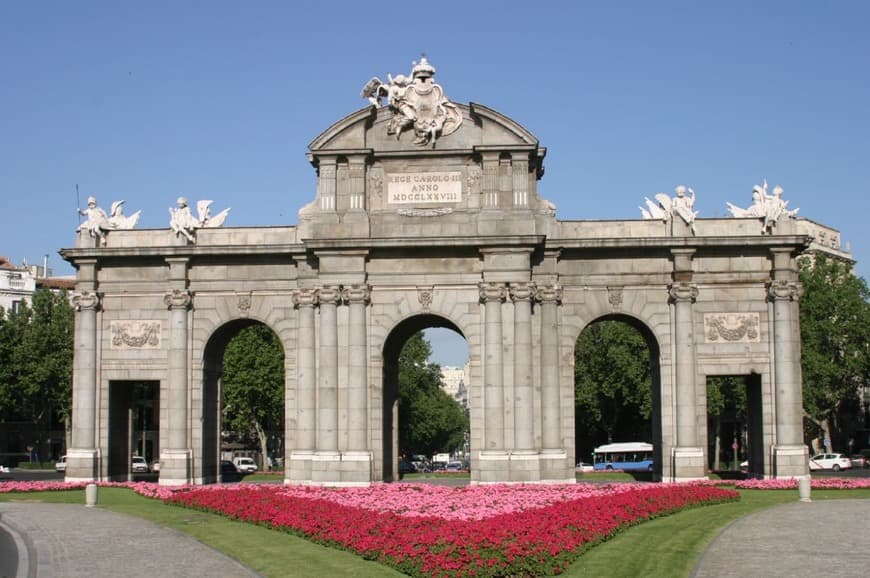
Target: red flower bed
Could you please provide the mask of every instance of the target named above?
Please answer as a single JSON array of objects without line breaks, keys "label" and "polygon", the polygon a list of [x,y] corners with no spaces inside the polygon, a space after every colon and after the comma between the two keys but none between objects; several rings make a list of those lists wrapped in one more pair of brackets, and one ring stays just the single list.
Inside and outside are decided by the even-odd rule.
[{"label": "red flower bed", "polygon": [[252,485],[230,488],[197,488],[176,493],[165,499],[170,503],[223,514],[232,518],[290,532],[326,545],[342,548],[393,567],[412,576],[435,576],[439,577],[545,575],[558,574],[584,550],[630,525],[689,507],[735,500],[740,497],[735,491],[702,484],[640,485],[631,490],[571,499],[543,507],[496,515],[480,520],[449,519],[432,516],[409,516],[340,504],[323,497],[323,492],[312,492],[312,497],[283,491],[281,487]]}]

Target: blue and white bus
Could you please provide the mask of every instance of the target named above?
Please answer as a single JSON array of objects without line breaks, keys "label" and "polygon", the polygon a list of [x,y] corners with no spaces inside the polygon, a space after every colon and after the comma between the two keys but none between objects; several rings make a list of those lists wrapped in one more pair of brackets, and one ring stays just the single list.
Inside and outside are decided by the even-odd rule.
[{"label": "blue and white bus", "polygon": [[653,471],[653,445],[645,442],[628,442],[624,443],[613,443],[600,446],[594,449],[593,456],[593,466],[595,471],[608,470],[639,471]]}]

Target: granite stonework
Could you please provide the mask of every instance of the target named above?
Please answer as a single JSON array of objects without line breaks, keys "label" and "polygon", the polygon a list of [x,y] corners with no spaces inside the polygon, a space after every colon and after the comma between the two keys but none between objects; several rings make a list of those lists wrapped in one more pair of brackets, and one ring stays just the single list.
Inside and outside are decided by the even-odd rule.
[{"label": "granite stonework", "polygon": [[808,462],[801,432],[797,257],[811,244],[808,228],[837,232],[790,216],[768,231],[753,218],[585,221],[558,221],[555,207],[537,193],[547,152],[529,130],[483,105],[450,103],[449,133],[399,119],[397,106],[368,106],[338,121],[310,143],[308,156],[318,176],[313,200],[299,211],[298,226],[198,228],[192,241],[170,230],[111,230],[97,240],[82,230],[76,246],[61,253],[77,269],[73,444],[68,453],[67,479],[124,479],[127,475],[125,384],[144,381],[159,383],[161,484],[209,483],[218,480],[220,366],[225,345],[240,327],[260,322],[273,330],[285,348],[286,484],[361,485],[398,479],[397,410],[397,357],[406,338],[427,327],[452,327],[467,339],[470,354],[471,482],[573,482],[575,458],[573,353],[579,334],[592,322],[605,318],[630,320],[644,332],[654,356],[656,478],[666,481],[704,478],[707,464],[706,378],[715,375],[749,376],[754,414],[752,461],[761,476],[805,476]]}]

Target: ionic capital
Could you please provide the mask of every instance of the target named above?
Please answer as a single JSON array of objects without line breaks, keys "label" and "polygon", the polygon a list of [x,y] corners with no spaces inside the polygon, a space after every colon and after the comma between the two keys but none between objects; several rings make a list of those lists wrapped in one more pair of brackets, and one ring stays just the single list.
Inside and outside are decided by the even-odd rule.
[{"label": "ionic capital", "polygon": [[366,285],[351,285],[349,286],[344,286],[342,292],[342,300],[349,304],[360,303],[364,305],[367,304],[370,298],[370,288]]},{"label": "ionic capital", "polygon": [[500,302],[504,300],[507,292],[503,283],[479,283],[479,289],[480,301],[485,303],[488,302]]},{"label": "ionic capital", "polygon": [[183,309],[189,309],[192,303],[192,295],[189,290],[179,289],[174,289],[164,296],[164,303],[170,310]]},{"label": "ionic capital", "polygon": [[772,301],[782,300],[797,301],[802,297],[804,291],[801,283],[797,281],[779,280],[775,280],[768,283],[768,299]]},{"label": "ionic capital", "polygon": [[688,302],[693,303],[696,301],[699,291],[696,285],[684,282],[670,284],[669,289],[669,297],[672,302]]},{"label": "ionic capital", "polygon": [[531,283],[521,282],[523,283],[511,283],[509,289],[510,296],[513,301],[530,301],[534,299],[536,294],[535,285]]},{"label": "ionic capital", "polygon": [[81,291],[83,292],[77,293],[73,296],[73,302],[74,306],[77,311],[95,311],[99,309],[101,300],[100,295],[94,292],[86,291]]},{"label": "ionic capital", "polygon": [[293,292],[292,297],[293,303],[297,308],[301,308],[305,307],[312,308],[318,304],[318,294],[316,289],[300,289]]},{"label": "ionic capital", "polygon": [[545,304],[559,304],[562,299],[562,288],[558,285],[544,285],[542,286],[537,286],[535,290],[535,298]]},{"label": "ionic capital", "polygon": [[318,297],[320,305],[327,304],[332,304],[336,305],[341,302],[342,292],[338,286],[325,286],[318,289]]}]

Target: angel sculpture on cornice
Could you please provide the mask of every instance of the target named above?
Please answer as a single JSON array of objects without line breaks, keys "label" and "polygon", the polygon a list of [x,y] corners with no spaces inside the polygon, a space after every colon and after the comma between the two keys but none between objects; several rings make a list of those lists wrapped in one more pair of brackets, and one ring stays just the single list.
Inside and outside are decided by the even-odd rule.
[{"label": "angel sculpture on cornice", "polygon": [[99,245],[105,245],[107,233],[112,230],[134,229],[142,211],[138,211],[131,215],[124,215],[122,206],[125,200],[113,201],[109,215],[105,210],[98,206],[95,197],[91,196],[87,198],[87,209],[78,209],[79,214],[88,218],[77,228],[77,232],[86,229],[91,238],[96,239]]},{"label": "angel sculpture on cornice", "polygon": [[175,208],[170,208],[170,227],[177,236],[182,236],[190,242],[195,242],[195,232],[197,228],[214,228],[222,226],[230,209],[225,209],[216,215],[211,216],[210,207],[213,201],[209,200],[201,200],[197,202],[198,217],[194,217],[185,197],[178,197]]}]

